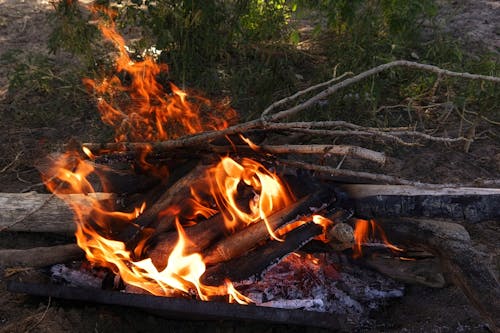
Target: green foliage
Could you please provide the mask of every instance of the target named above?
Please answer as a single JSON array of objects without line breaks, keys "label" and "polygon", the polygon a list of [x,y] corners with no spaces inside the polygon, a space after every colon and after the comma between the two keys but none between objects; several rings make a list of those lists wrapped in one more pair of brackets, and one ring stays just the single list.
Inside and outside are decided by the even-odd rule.
[{"label": "green foliage", "polygon": [[80,9],[77,1],[62,0],[54,3],[54,11],[50,17],[50,21],[53,29],[48,41],[48,47],[51,52],[54,53],[61,49],[71,53],[83,56],[82,59],[89,61],[95,57],[94,53],[95,49],[93,45],[98,34],[97,28],[88,22],[88,17],[85,16]]},{"label": "green foliage", "polygon": [[6,123],[10,123],[17,127],[26,127],[30,128],[47,127],[64,128],[75,121],[84,121],[97,118],[97,114],[93,107],[86,91],[81,88],[80,83],[83,73],[82,69],[70,63],[62,62],[56,65],[53,59],[45,55],[29,53],[13,52],[2,55],[1,63],[8,61],[12,69],[9,75],[10,84],[7,99],[9,107],[3,110],[2,118]]}]

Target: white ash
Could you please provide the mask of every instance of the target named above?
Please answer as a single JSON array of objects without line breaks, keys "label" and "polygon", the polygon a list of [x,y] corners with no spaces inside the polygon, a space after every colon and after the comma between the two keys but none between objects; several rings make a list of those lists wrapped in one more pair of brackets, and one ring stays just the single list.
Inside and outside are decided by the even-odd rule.
[{"label": "white ash", "polygon": [[103,278],[95,275],[91,272],[87,270],[82,270],[70,268],[63,264],[57,264],[52,266],[50,270],[51,274],[51,278],[54,282],[61,283],[65,283],[71,286],[78,287],[101,288],[102,286]]},{"label": "white ash", "polygon": [[386,303],[388,299],[403,297],[404,285],[373,271],[350,264],[346,259],[339,265],[339,254],[323,254],[314,255],[306,254],[293,254],[289,255],[262,275],[262,279],[255,281],[255,279],[243,281],[237,284],[237,289],[250,298],[259,306],[268,306],[291,309],[301,309],[311,311],[328,312],[345,317],[348,321],[359,324],[367,320],[371,311],[378,309]]}]

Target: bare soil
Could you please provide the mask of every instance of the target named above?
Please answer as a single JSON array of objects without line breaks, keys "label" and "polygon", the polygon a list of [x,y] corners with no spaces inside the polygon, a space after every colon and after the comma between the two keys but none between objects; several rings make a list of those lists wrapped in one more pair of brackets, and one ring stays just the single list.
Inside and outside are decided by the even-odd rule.
[{"label": "bare soil", "polygon": [[[9,112],[13,112],[7,100],[9,76],[14,70],[6,59],[9,52],[47,52],[46,43],[50,28],[47,22],[47,13],[52,9],[47,0],[0,0],[0,114],[3,120],[0,124],[0,174],[1,192],[18,192],[30,190],[43,191],[38,173],[33,166],[34,161],[75,135],[85,135],[85,130],[75,125],[54,127],[15,128],[6,120]],[[0,332],[157,332],[197,332],[202,331],[227,332],[320,332],[324,330],[281,325],[217,321],[207,322],[164,319],[133,309],[34,297],[9,293],[5,289],[5,276],[0,284]],[[439,289],[432,289],[420,286],[408,286],[406,295],[398,302],[390,304],[374,318],[370,326],[359,330],[365,332],[487,332],[484,323],[459,289],[452,285]],[[461,148],[432,145],[415,149],[398,151],[393,162],[384,169],[377,171],[421,181],[438,183],[471,182],[480,179],[500,179],[500,143],[490,140],[481,140],[473,143],[469,152],[465,153]],[[440,1],[443,8],[439,17],[451,35],[467,39],[472,50],[476,45],[484,46],[493,52],[500,53],[500,2],[484,0],[460,0],[456,1]],[[475,248],[483,253],[485,261],[499,277],[500,273],[500,250],[498,243],[500,232],[500,221],[491,221],[466,226],[471,235]],[[25,248],[37,246],[61,244],[73,240],[60,236],[19,234],[0,232],[0,248]],[[29,273],[20,271],[13,275],[21,279]]]}]

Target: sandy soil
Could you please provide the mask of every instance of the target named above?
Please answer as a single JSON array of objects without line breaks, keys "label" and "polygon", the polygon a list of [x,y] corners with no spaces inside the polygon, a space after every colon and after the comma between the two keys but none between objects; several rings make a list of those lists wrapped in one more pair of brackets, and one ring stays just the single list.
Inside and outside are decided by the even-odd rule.
[{"label": "sandy soil", "polygon": [[[207,322],[168,320],[131,309],[73,302],[11,294],[6,291],[4,281],[0,282],[0,332],[120,332],[197,332],[202,331],[225,332],[303,332],[304,328],[287,326],[232,322]],[[390,305],[373,319],[372,327],[364,327],[361,332],[487,332],[484,323],[459,290],[451,285],[441,289],[431,289],[419,286],[410,286],[404,298]],[[496,142],[477,142],[468,153],[445,147],[426,147],[410,153],[401,152],[397,162],[389,166],[384,172],[424,181],[457,182],[473,181],[478,178],[500,178],[500,148]],[[46,51],[45,43],[50,29],[47,24],[46,13],[52,8],[46,0],[0,0],[0,109],[2,115],[8,107],[4,99],[8,91],[8,75],[13,70],[2,60],[8,52]],[[42,149],[34,149],[41,140],[53,140],[58,142],[72,134],[60,135],[60,129],[24,129],[6,128],[0,125],[3,134],[0,138],[6,143],[15,138],[15,150],[12,144],[2,146],[0,170],[6,166],[0,173],[0,180],[3,192],[16,192],[28,189],[41,190],[39,176],[35,169],[26,164],[32,158],[43,153]],[[456,1],[441,1],[443,7],[439,19],[452,35],[469,40],[472,49],[477,45],[482,45],[494,52],[500,52],[500,2],[485,0],[460,0]],[[500,233],[500,220],[467,226],[476,248],[485,254],[485,260],[499,275],[500,267],[500,250],[498,244]],[[65,243],[68,239],[51,235],[27,235],[2,232],[0,236],[0,248],[18,248]],[[26,151],[24,165],[14,163],[15,152],[20,147]],[[323,330],[307,328],[306,332],[319,332]],[[15,276],[22,279],[25,273],[21,272]]]}]

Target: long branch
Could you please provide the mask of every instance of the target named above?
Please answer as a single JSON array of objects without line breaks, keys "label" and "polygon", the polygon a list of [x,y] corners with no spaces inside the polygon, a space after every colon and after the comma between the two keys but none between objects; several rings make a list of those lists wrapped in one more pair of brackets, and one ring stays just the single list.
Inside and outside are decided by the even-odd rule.
[{"label": "long branch", "polygon": [[331,95],[341,89],[351,85],[364,79],[394,67],[406,67],[413,68],[436,73],[436,74],[453,77],[457,77],[475,80],[483,80],[498,83],[500,83],[500,77],[472,74],[464,72],[456,72],[443,69],[436,66],[424,64],[403,60],[395,61],[380,65],[338,83],[326,89],[302,103],[291,108],[277,113],[269,117],[268,121],[275,121],[292,116],[303,110],[312,106],[319,101]]}]

